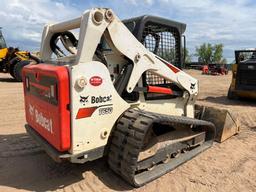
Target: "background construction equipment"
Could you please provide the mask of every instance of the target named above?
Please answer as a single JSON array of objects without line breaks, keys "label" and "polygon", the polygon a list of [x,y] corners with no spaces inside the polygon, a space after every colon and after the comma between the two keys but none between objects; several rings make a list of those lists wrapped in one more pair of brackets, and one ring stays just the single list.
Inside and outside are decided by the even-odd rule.
[{"label": "background construction equipment", "polygon": [[30,52],[25,51],[21,51],[17,48],[10,47],[8,48],[5,41],[5,40],[0,27],[0,72],[9,73],[14,79],[18,81],[22,81],[22,79],[21,72],[23,67],[27,65],[31,62],[33,62],[36,58],[31,55]]},{"label": "background construction equipment", "polygon": [[228,98],[231,99],[237,99],[240,97],[255,99],[256,99],[256,51],[255,49],[253,50],[236,50],[235,53],[235,59],[236,63],[232,65],[232,80],[228,93]]}]

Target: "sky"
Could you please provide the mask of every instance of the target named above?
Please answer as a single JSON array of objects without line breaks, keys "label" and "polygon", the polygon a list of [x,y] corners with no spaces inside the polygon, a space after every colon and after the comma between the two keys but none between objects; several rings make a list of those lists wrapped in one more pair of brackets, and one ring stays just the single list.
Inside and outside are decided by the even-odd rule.
[{"label": "sky", "polygon": [[187,24],[187,28],[185,33],[187,41],[187,46],[191,55],[195,53],[195,47],[199,46],[204,42],[213,44],[220,43],[224,44],[224,57],[230,62],[234,60],[234,50],[239,49],[252,48],[256,47],[256,0],[0,0],[0,26],[6,39],[8,46],[18,47],[23,50],[34,51],[39,50],[43,26],[47,23],[52,23],[71,19],[80,16],[85,10],[96,7],[107,7],[113,9],[120,19],[125,19],[146,14],[159,16],[178,21]]}]

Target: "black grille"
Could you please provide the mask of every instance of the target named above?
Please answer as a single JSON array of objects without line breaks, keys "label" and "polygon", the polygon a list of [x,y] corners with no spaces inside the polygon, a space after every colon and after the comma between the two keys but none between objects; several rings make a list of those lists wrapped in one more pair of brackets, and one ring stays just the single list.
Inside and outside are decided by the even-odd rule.
[{"label": "black grille", "polygon": [[175,65],[179,63],[179,54],[180,56],[179,47],[179,35],[178,31],[174,28],[167,27],[151,24],[153,25],[149,25],[145,26],[143,33],[143,43],[146,48],[150,51],[154,53],[167,61]]},{"label": "black grille", "polygon": [[169,83],[170,83],[172,82],[168,81],[161,77],[153,74],[150,72],[146,72],[146,84],[149,85],[161,85]]},{"label": "black grille", "polygon": [[[143,43],[146,48],[150,51],[167,61],[175,65],[177,65],[180,61],[179,62],[180,55],[179,57],[180,52],[179,47],[179,35],[178,31],[174,28],[166,27],[152,24],[148,24],[150,25],[145,26],[143,33]],[[155,75],[149,72],[146,72],[146,81],[147,85],[156,85],[170,83],[170,81],[167,81],[163,78]]]}]

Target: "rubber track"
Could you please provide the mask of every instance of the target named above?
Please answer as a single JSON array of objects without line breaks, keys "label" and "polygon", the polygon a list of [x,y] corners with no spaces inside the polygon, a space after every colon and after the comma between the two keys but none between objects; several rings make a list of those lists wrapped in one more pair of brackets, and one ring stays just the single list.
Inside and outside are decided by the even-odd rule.
[{"label": "rubber track", "polygon": [[[144,138],[148,130],[153,123],[170,124],[174,124],[193,125],[206,127],[211,131],[207,131],[206,137],[208,141],[208,146],[212,145],[213,139],[215,135],[215,127],[212,123],[187,117],[171,116],[164,115],[131,109],[130,109],[124,113],[117,123],[113,134],[112,141],[110,145],[110,149],[108,157],[108,163],[111,169],[115,172],[121,176],[128,182],[134,186],[137,187],[141,186],[161,176],[169,171],[154,172],[150,173],[141,174],[140,178],[136,178],[135,172],[137,165],[137,159],[142,147]],[[183,163],[188,159],[184,159],[183,162],[176,162],[177,166]],[[197,153],[200,152],[195,152],[190,159]]]}]

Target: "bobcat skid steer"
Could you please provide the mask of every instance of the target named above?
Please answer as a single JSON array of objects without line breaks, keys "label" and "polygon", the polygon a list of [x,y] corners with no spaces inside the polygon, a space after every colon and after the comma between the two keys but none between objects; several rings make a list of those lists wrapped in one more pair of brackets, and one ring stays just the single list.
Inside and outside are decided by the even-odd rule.
[{"label": "bobcat skid steer", "polygon": [[[40,56],[43,62],[35,65],[26,66],[23,71],[23,77],[26,118],[27,122],[26,129],[56,162],[67,161],[74,163],[83,163],[107,156],[110,168],[135,187],[139,187],[157,178],[189,160],[201,152],[212,146],[216,130],[215,125],[211,122],[194,118],[195,114],[195,103],[198,93],[198,81],[174,65],[181,62],[181,37],[185,29],[185,25],[154,17],[143,17],[124,21],[125,26],[110,9],[103,9],[97,8],[85,12],[81,17],[61,23],[45,26],[42,38]],[[78,38],[74,35],[77,31],[70,32],[76,28],[80,29]],[[164,40],[168,41],[174,48],[168,49]],[[172,28],[168,24],[173,24]]]}]

